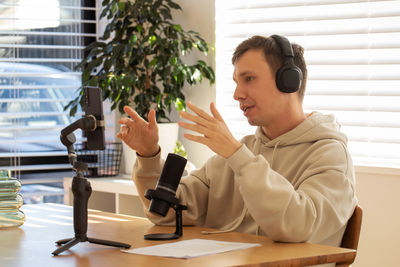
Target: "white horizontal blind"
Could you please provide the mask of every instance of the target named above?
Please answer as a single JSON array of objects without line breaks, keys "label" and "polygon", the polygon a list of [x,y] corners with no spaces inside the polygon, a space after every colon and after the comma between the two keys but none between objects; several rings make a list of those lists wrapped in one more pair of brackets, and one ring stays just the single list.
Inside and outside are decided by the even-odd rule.
[{"label": "white horizontal blind", "polygon": [[279,34],[287,36],[291,42],[297,42],[305,48],[305,57],[308,67],[309,74],[304,104],[305,112],[316,111],[335,114],[349,140],[349,148],[356,165],[400,167],[400,1],[311,0],[228,1],[216,0],[216,41],[217,105],[237,139],[256,130],[250,126],[232,97],[235,85],[232,79],[233,68],[231,64],[231,58],[234,48],[243,40],[254,35],[264,35]]},{"label": "white horizontal blind", "polygon": [[[74,118],[70,118],[68,112],[63,110],[64,106],[76,96],[76,91],[81,85],[81,73],[73,69],[82,59],[84,46],[96,39],[96,10],[95,1],[82,0],[2,0],[0,4],[0,164],[0,168],[18,171],[13,175],[18,176],[21,171],[34,172],[42,170],[59,169],[71,169],[70,163],[60,164],[54,160],[57,156],[66,155],[66,149],[59,140],[60,130],[78,118],[80,114]],[[80,133],[77,133],[78,141],[81,141]],[[45,160],[37,158],[47,156]],[[37,164],[42,160],[44,164]]]}]

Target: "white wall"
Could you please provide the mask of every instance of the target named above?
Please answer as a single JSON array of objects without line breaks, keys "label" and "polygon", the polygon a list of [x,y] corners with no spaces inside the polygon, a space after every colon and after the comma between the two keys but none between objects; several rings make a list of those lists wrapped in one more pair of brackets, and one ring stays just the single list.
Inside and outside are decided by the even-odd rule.
[{"label": "white wall", "polygon": [[[192,0],[178,0],[176,1],[182,8],[183,12],[175,12],[174,18],[177,23],[181,24],[184,29],[197,31],[206,42],[213,46],[215,45],[215,13],[214,0],[204,0],[200,1]],[[185,97],[204,110],[209,111],[209,104],[215,100],[216,91],[215,84],[211,85],[208,80],[204,80],[201,84],[185,88]],[[181,128],[180,133],[180,139],[188,153],[188,160],[195,164],[197,166],[201,166],[213,153],[209,148],[203,145],[188,141],[183,136],[183,131]],[[205,57],[201,54],[196,54],[192,55],[197,59],[200,58],[206,61],[208,65],[211,65],[215,72],[215,55],[214,51],[209,51],[211,52],[209,56]]]},{"label": "white wall", "polygon": [[355,263],[351,266],[356,267],[374,267],[378,266],[393,267],[399,266],[398,259],[398,255],[400,252],[400,246],[399,242],[400,238],[400,195],[398,192],[400,188],[400,169],[358,168],[356,170],[357,184],[357,195],[359,199],[359,203],[363,210],[363,218],[359,246]]}]

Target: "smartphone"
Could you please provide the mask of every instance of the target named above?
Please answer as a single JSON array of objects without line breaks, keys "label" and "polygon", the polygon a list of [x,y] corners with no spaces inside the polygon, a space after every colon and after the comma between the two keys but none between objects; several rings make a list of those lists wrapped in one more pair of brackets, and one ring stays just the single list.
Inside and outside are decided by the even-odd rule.
[{"label": "smartphone", "polygon": [[83,102],[83,107],[82,107],[85,112],[85,116],[94,116],[96,119],[96,128],[93,130],[86,130],[85,134],[87,138],[87,149],[92,150],[105,150],[105,123],[104,119],[103,108],[102,93],[100,88],[96,87],[84,87]]}]

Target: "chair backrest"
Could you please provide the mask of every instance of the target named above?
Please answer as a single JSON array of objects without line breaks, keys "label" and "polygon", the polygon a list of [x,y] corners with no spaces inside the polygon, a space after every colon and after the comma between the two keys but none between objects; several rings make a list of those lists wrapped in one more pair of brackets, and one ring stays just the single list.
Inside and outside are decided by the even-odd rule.
[{"label": "chair backrest", "polygon": [[358,247],[358,245],[360,233],[362,221],[362,210],[360,206],[356,206],[355,210],[354,210],[353,214],[349,220],[341,242],[341,247],[345,248],[354,249],[356,250]]},{"label": "chair backrest", "polygon": [[[343,236],[341,244],[341,247],[346,248],[353,249],[357,250],[358,246],[362,220],[362,210],[360,206],[356,206],[352,216],[350,218],[347,224],[346,229]],[[353,261],[346,263],[340,263],[336,264],[336,267],[351,267],[351,265],[354,261],[353,259]]]}]

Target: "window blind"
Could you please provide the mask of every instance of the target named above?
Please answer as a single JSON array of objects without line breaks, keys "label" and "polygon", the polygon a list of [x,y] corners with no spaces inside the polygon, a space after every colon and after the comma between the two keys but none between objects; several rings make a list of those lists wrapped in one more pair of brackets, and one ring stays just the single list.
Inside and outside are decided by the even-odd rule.
[{"label": "window blind", "polygon": [[311,0],[229,1],[216,0],[216,41],[217,105],[234,135],[238,138],[254,133],[255,129],[248,124],[233,96],[235,85],[232,79],[233,68],[231,64],[231,56],[236,46],[245,39],[254,35],[265,35],[280,34],[288,37],[291,42],[295,42],[305,47],[305,57],[309,71],[304,106],[305,112],[318,111],[328,114],[334,114],[341,125],[341,129],[348,136],[349,142],[348,146],[356,165],[400,167],[400,1]]},{"label": "window blind", "polygon": [[[0,168],[12,170],[14,176],[20,177],[21,173],[46,172],[53,170],[70,170],[71,166],[66,158],[66,149],[59,140],[60,130],[79,118],[80,114],[72,119],[63,107],[73,98],[81,84],[81,73],[74,69],[82,58],[84,47],[96,39],[96,1],[80,0],[2,0],[0,4]],[[78,142],[82,141],[81,134],[77,131]]]}]

